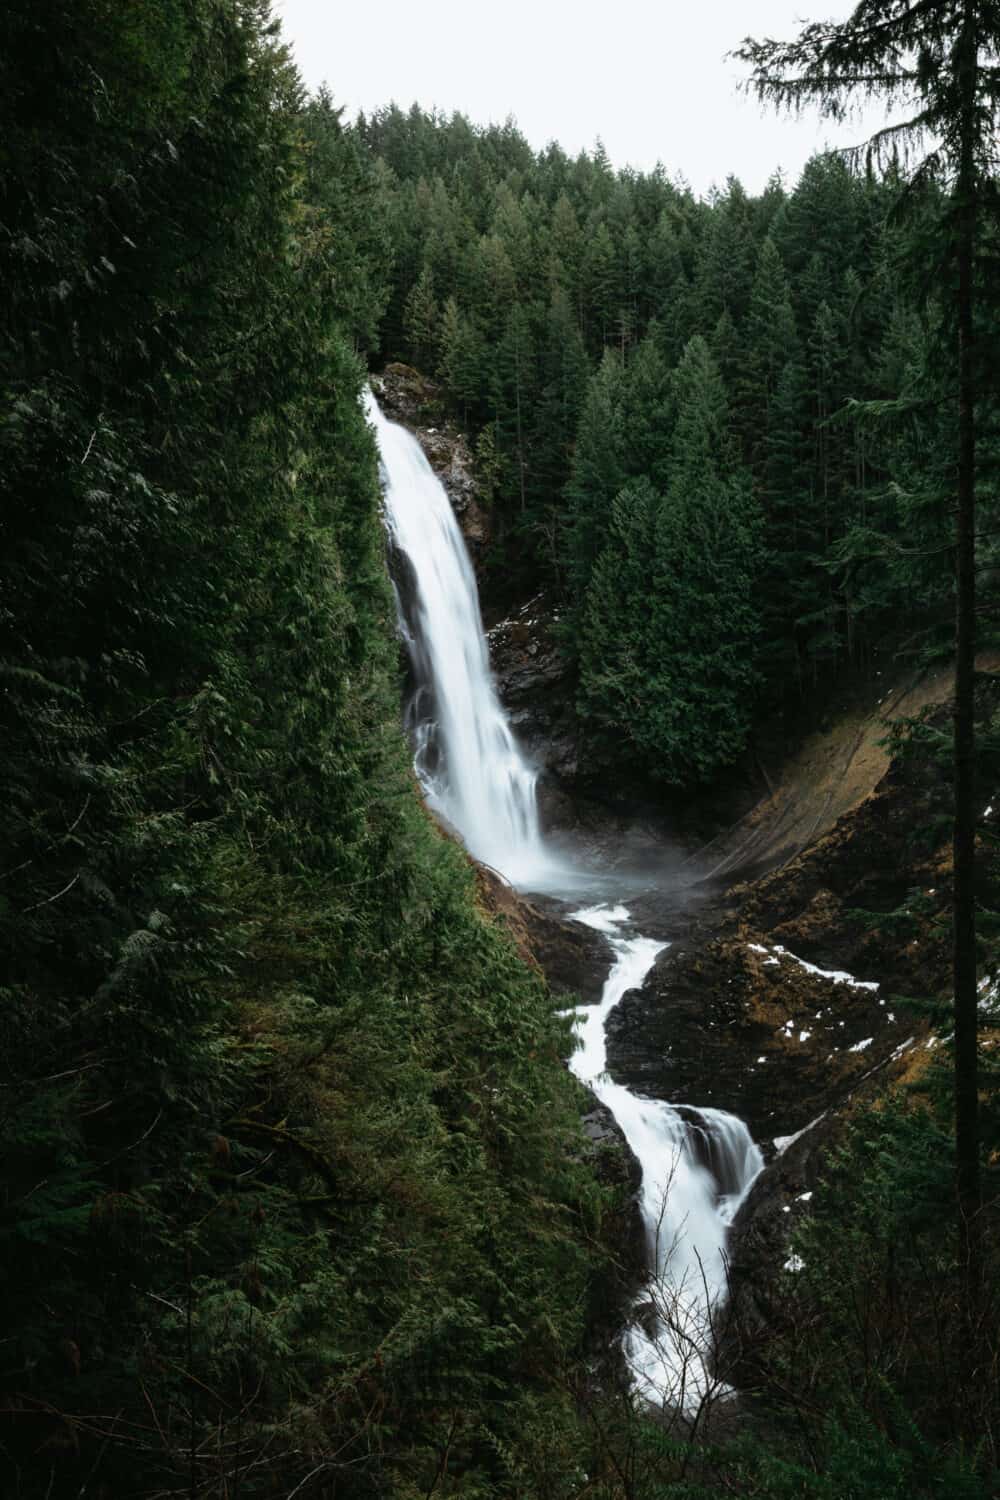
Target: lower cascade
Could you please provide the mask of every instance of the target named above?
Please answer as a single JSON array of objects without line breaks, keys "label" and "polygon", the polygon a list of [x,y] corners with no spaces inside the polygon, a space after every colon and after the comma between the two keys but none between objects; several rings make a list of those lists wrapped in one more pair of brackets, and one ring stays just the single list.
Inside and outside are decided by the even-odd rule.
[{"label": "lower cascade", "polygon": [[640,1315],[625,1335],[625,1352],[635,1380],[651,1401],[692,1408],[727,1391],[713,1375],[711,1365],[716,1339],[715,1317],[727,1290],[725,1244],[728,1228],[764,1162],[743,1121],[716,1109],[677,1108],[664,1101],[644,1098],[612,1080],[606,1070],[605,1026],[609,1014],[629,990],[638,986],[667,944],[639,936],[620,935],[630,913],[624,906],[597,906],[574,912],[572,918],[606,934],[617,956],[598,1005],[577,1014],[581,1046],[569,1061],[573,1071],[612,1113],[642,1169],[641,1206],[651,1278],[639,1297]]},{"label": "lower cascade", "polygon": [[[458,833],[474,858],[495,868],[517,888],[572,898],[594,881],[548,848],[541,832],[536,800],[537,771],[524,758],[498,699],[491,675],[474,573],[447,495],[416,440],[405,428],[386,420],[370,392],[365,403],[379,446],[387,529],[406,576],[397,588],[399,620],[416,683],[405,715],[415,749],[415,769],[429,806]],[[728,1389],[713,1374],[716,1314],[726,1300],[726,1231],[764,1162],[742,1121],[719,1110],[681,1106],[639,1096],[612,1080],[606,1069],[605,1024],[610,1013],[628,991],[640,985],[666,943],[629,933],[629,911],[606,902],[572,912],[572,919],[604,933],[616,955],[599,1004],[576,1013],[580,1044],[569,1065],[612,1113],[642,1169],[641,1209],[647,1240],[649,1276],[624,1339],[624,1351],[638,1388],[653,1402],[692,1410]]]}]

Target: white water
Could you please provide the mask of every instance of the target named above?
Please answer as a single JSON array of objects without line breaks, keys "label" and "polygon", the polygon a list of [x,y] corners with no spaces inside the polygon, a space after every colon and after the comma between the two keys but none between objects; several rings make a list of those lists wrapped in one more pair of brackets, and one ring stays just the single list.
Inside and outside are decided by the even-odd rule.
[{"label": "white water", "polygon": [[606,1020],[626,992],[639,986],[666,944],[648,938],[622,936],[619,930],[628,917],[626,908],[591,907],[574,913],[572,918],[607,934],[617,957],[598,1006],[576,1013],[581,1046],[569,1062],[573,1071],[612,1112],[642,1168],[641,1207],[651,1271],[650,1285],[640,1296],[644,1316],[626,1332],[625,1352],[639,1388],[653,1401],[692,1410],[709,1399],[728,1393],[712,1372],[716,1317],[727,1291],[726,1233],[764,1161],[742,1120],[714,1109],[680,1111],[664,1101],[642,1098],[611,1079],[606,1070]]},{"label": "white water", "polygon": [[[376,432],[381,459],[387,524],[394,545],[406,556],[413,574],[413,597],[399,597],[400,620],[418,687],[407,712],[418,775],[430,806],[457,830],[471,853],[522,889],[570,894],[590,881],[548,850],[540,831],[535,794],[537,773],[522,756],[499,702],[491,678],[474,574],[448,499],[413,435],[386,420],[370,394],[365,407]],[[625,1334],[625,1351],[639,1388],[654,1402],[691,1409],[726,1390],[711,1374],[714,1321],[726,1293],[726,1231],[763,1162],[744,1124],[735,1117],[713,1109],[685,1110],[635,1095],[606,1074],[605,1020],[627,991],[639,985],[666,944],[621,932],[630,915],[625,907],[601,905],[577,911],[573,918],[606,934],[616,957],[599,1005],[576,1015],[581,1045],[570,1066],[612,1112],[642,1167],[641,1209],[647,1236],[651,1280],[640,1296],[641,1318]]]},{"label": "white water", "polygon": [[545,847],[540,832],[535,792],[537,772],[523,757],[497,698],[490,671],[474,573],[447,495],[414,437],[403,428],[386,420],[369,394],[366,411],[375,428],[382,465],[386,517],[392,541],[408,560],[416,583],[415,598],[400,601],[401,621],[419,688],[407,712],[416,752],[415,767],[429,805],[458,832],[475,858],[499,871],[514,885],[535,890],[563,889],[570,873]]}]

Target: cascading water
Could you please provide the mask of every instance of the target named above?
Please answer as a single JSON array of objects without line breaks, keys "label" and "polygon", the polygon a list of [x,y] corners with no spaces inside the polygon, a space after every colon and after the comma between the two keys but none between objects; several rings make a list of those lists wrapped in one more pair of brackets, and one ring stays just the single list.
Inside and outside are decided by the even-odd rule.
[{"label": "cascading water", "polygon": [[[417,685],[407,712],[417,771],[430,806],[459,833],[471,853],[522,889],[570,895],[591,882],[548,849],[540,831],[535,794],[537,774],[520,752],[492,683],[473,570],[447,496],[413,435],[385,419],[370,393],[365,401],[381,455],[387,524],[392,541],[412,572],[413,590],[397,590],[400,618]],[[728,1226],[764,1162],[741,1120],[720,1111],[679,1107],[634,1095],[606,1073],[605,1022],[624,994],[642,982],[665,943],[622,932],[630,914],[625,907],[601,905],[574,912],[573,918],[606,934],[616,957],[599,1005],[577,1014],[581,1046],[570,1061],[573,1070],[611,1110],[642,1167],[641,1204],[652,1272],[639,1317],[626,1334],[625,1351],[639,1387],[653,1400],[690,1409],[721,1389],[711,1372],[713,1319],[726,1287],[725,1243]]]},{"label": "cascading water", "polygon": [[387,421],[369,393],[366,409],[376,432],[383,472],[385,509],[391,540],[411,567],[415,586],[412,600],[397,592],[403,629],[418,686],[407,713],[416,752],[416,770],[430,806],[458,832],[474,857],[502,872],[514,885],[535,890],[563,889],[570,873],[545,847],[540,832],[535,791],[537,772],[521,754],[494,689],[481,619],[475,576],[449,500],[417,441],[403,428]]},{"label": "cascading water", "polygon": [[736,1117],[714,1109],[676,1108],[664,1101],[641,1098],[611,1079],[606,1070],[606,1021],[627,990],[638,987],[666,944],[642,937],[623,937],[620,930],[630,916],[626,908],[603,906],[574,912],[572,918],[606,934],[617,956],[598,1006],[577,1014],[581,1046],[569,1061],[573,1072],[609,1107],[642,1169],[641,1206],[652,1277],[640,1300],[646,1304],[644,1315],[626,1333],[625,1352],[639,1388],[653,1401],[692,1409],[726,1390],[712,1375],[715,1314],[727,1292],[725,1246],[728,1227],[764,1162],[745,1125]]}]

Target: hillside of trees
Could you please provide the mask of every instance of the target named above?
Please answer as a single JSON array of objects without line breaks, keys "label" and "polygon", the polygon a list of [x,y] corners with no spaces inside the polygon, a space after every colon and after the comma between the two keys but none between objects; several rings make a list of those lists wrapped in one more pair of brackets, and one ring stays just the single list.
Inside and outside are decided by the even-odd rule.
[{"label": "hillside of trees", "polygon": [[354,349],[373,333],[384,299],[370,172],[328,104],[308,103],[264,5],[213,0],[111,8],[97,0],[54,0],[7,11],[0,57],[2,150],[0,516],[0,1005],[3,1190],[0,1206],[0,1491],[6,1497],[132,1496],[423,1495],[450,1456],[473,1486],[492,1492],[539,1438],[572,1425],[567,1396],[546,1373],[579,1348],[609,1200],[580,1159],[577,1089],[560,1062],[571,1042],[541,981],[477,904],[467,858],[435,829],[416,796],[400,726],[397,652],[372,442],[358,400],[365,369]]},{"label": "hillside of trees", "polygon": [[[906,193],[897,171],[865,174],[835,155],[814,157],[793,186],[776,176],[756,198],[733,179],[704,201],[664,174],[613,170],[601,148],[571,160],[555,144],[536,156],[514,126],[475,128],[468,121],[389,106],[357,124],[374,166],[394,252],[380,357],[406,359],[439,377],[455,415],[477,435],[481,461],[494,486],[496,589],[522,599],[543,589],[566,610],[565,646],[579,673],[578,712],[597,749],[618,770],[670,784],[707,780],[737,754],[754,725],[795,724],[823,709],[831,683],[867,673],[879,646],[914,660],[951,640],[952,598],[946,495],[957,420],[939,353],[942,317],[939,286],[927,273],[927,246],[940,210],[940,189]],[[992,487],[982,487],[979,567],[991,578],[995,563]],[[992,414],[983,413],[991,432],[979,448],[982,473],[993,472]]]},{"label": "hillside of trees", "polygon": [[[0,34],[0,1113],[0,1493],[11,1500],[585,1500],[849,1500],[996,1494],[996,1340],[985,1294],[965,1344],[969,1246],[952,1225],[952,1093],[943,1069],[928,1100],[866,1113],[845,1145],[806,1237],[794,1340],[768,1349],[771,1386],[710,1441],[651,1416],[593,1347],[608,1311],[621,1194],[602,1183],[579,1125],[584,1099],[566,1067],[572,1024],[490,907],[468,859],[422,806],[400,725],[400,670],[372,440],[358,401],[369,367],[398,356],[438,376],[494,487],[495,575],[515,598],[541,588],[562,604],[582,723],[612,765],[669,784],[708,783],[768,714],[790,722],[840,675],[866,671],[873,649],[942,650],[953,610],[951,495],[957,427],[942,280],[922,273],[945,191],[934,182],[911,204],[894,167],[865,176],[826,156],[754,199],[733,181],[707,202],[658,173],[616,172],[603,154],[534,153],[517,131],[392,107],[348,125],[325,92],[308,98],[266,0],[14,0]],[[992,578],[996,392],[984,382],[979,404],[979,570]],[[894,1342],[852,1316],[872,1285],[915,1312]],[[991,1193],[999,1146],[994,1075],[982,1070],[983,1132],[972,1141]],[[996,774],[997,710],[980,703],[982,776]],[[993,1220],[973,1244],[982,1292],[998,1266]],[[995,953],[996,877],[977,887]],[[988,347],[995,307],[982,297],[979,336]],[[933,758],[941,735],[912,737]]]}]

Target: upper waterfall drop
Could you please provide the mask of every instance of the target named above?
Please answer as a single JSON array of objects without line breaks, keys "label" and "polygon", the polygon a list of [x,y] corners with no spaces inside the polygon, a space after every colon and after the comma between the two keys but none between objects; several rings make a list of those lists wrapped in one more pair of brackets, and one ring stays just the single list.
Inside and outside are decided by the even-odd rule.
[{"label": "upper waterfall drop", "polygon": [[418,687],[408,710],[416,753],[416,769],[430,806],[458,832],[472,855],[523,889],[545,890],[573,885],[573,875],[545,847],[540,830],[536,799],[537,770],[523,757],[496,695],[482,625],[476,580],[450,501],[416,438],[400,425],[387,421],[370,390],[365,395],[366,413],[376,432],[382,470],[385,509],[390,539],[412,568],[414,597],[399,599],[400,617]]}]

